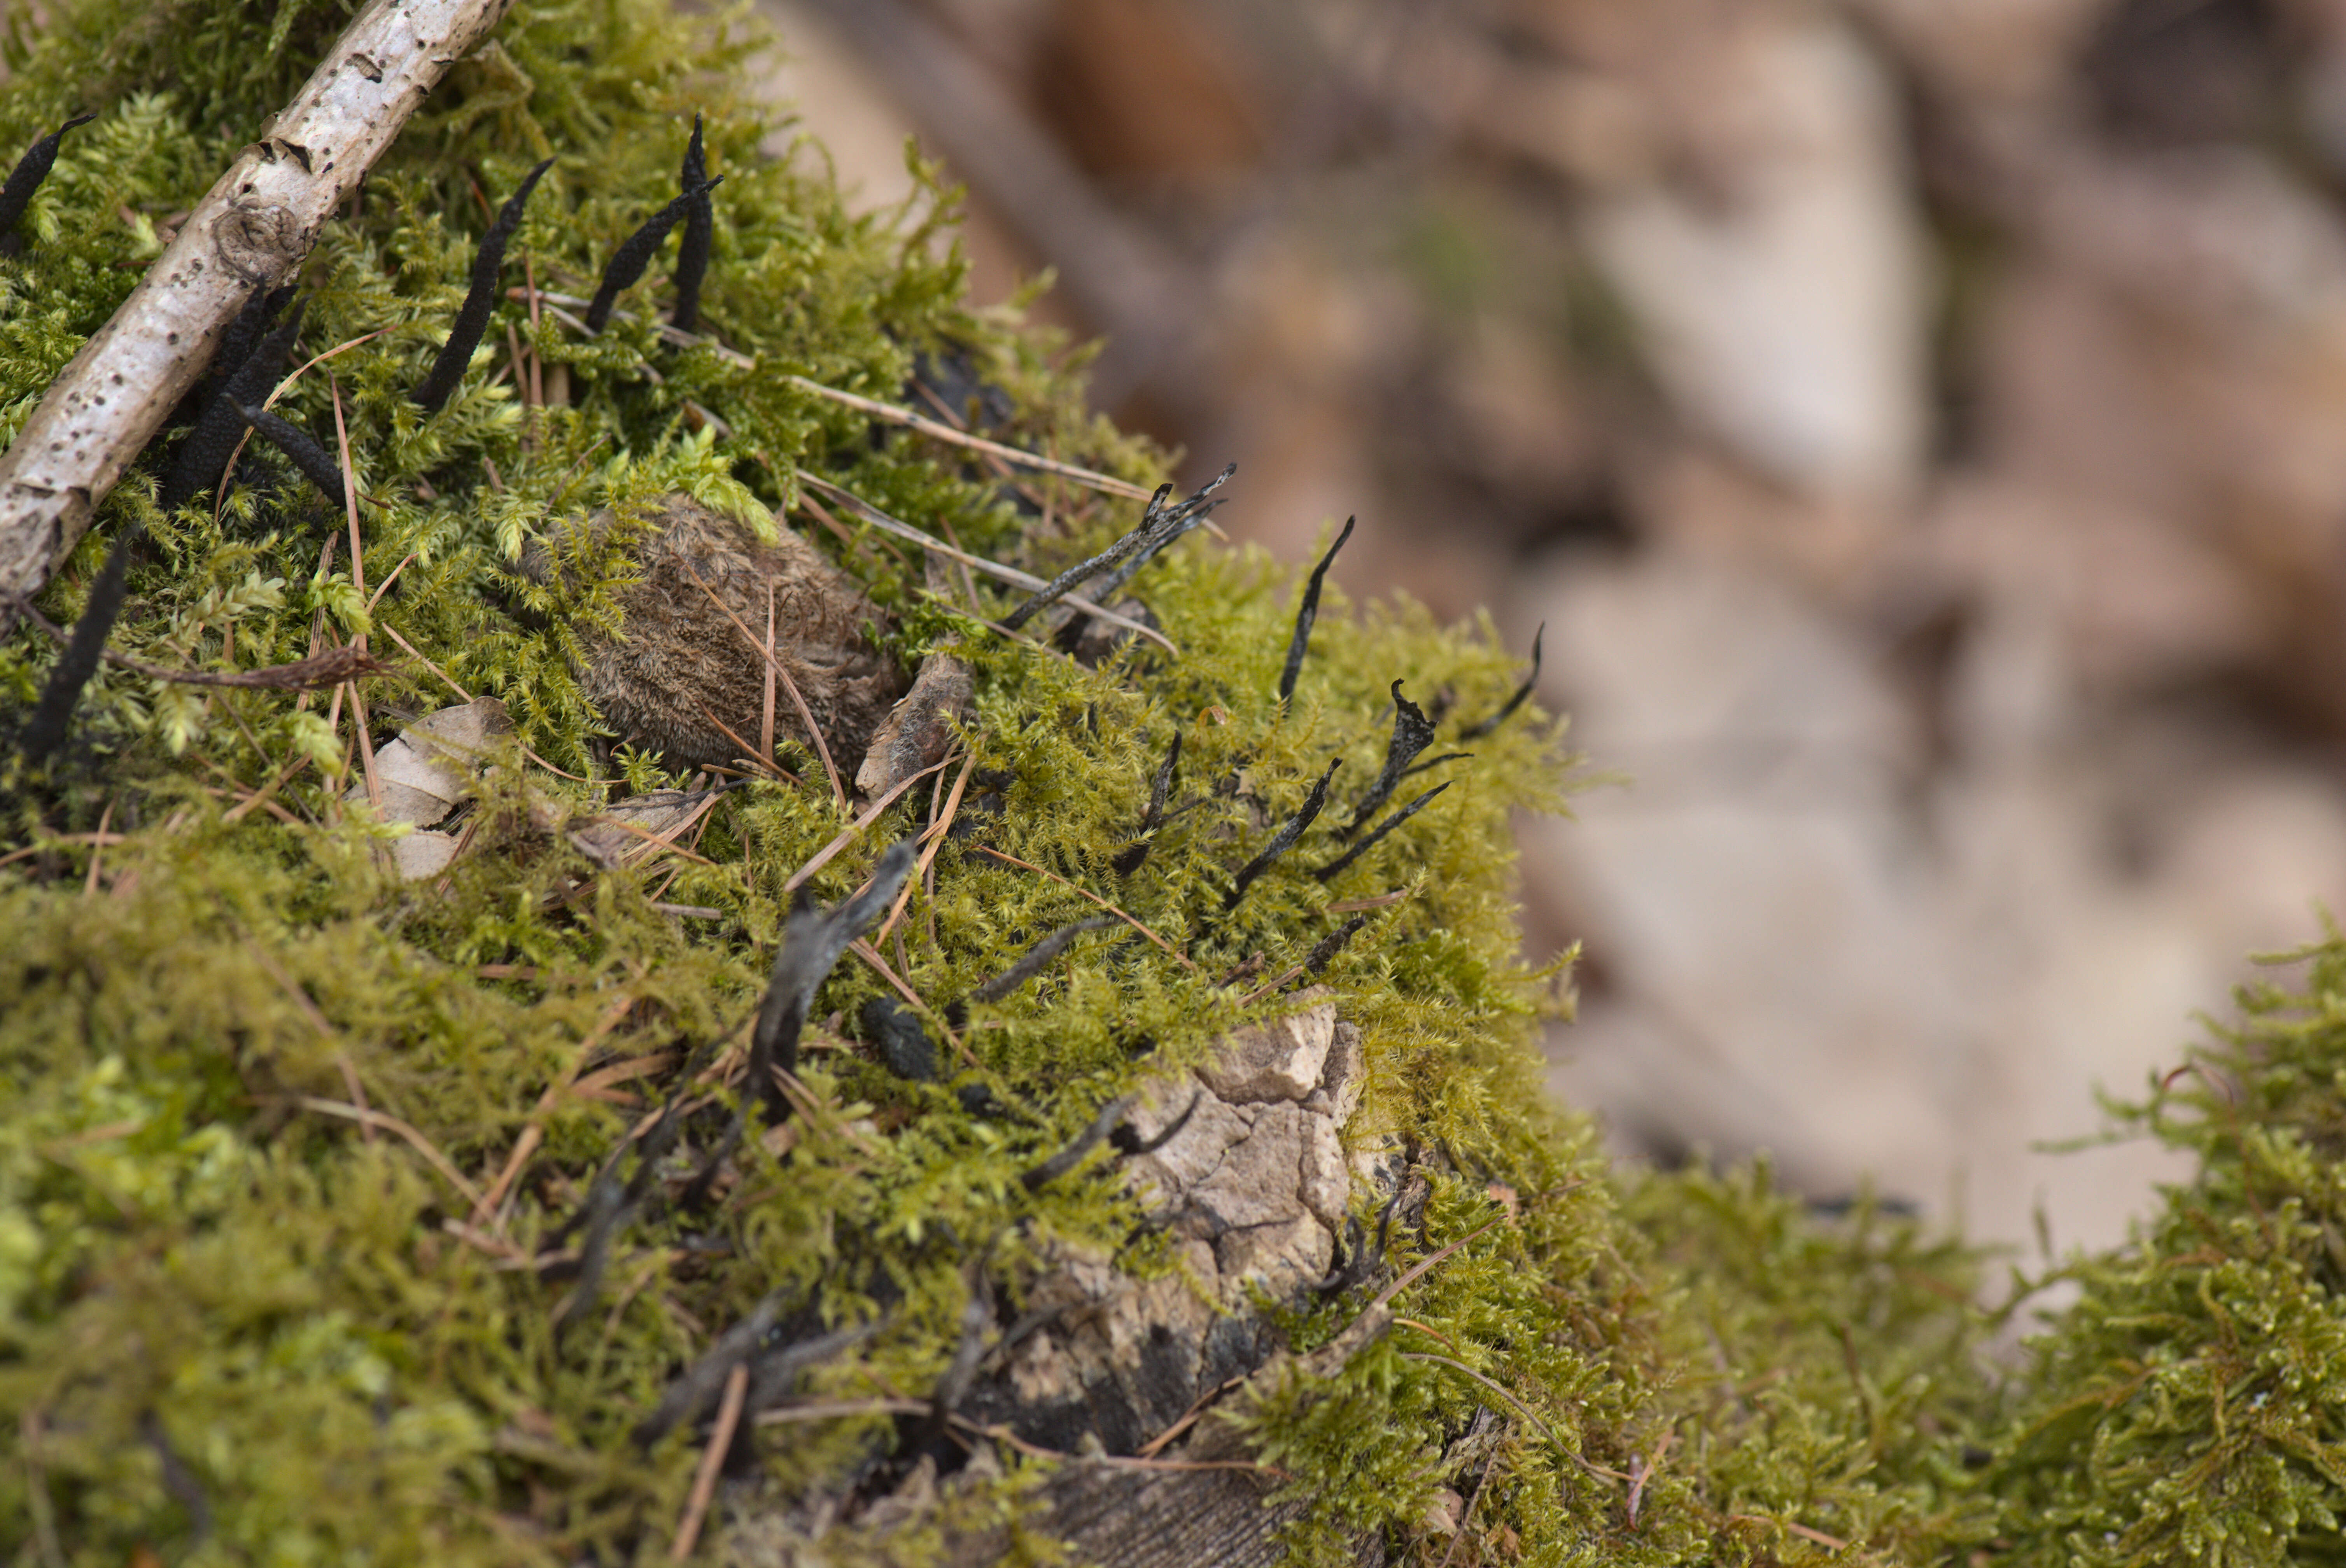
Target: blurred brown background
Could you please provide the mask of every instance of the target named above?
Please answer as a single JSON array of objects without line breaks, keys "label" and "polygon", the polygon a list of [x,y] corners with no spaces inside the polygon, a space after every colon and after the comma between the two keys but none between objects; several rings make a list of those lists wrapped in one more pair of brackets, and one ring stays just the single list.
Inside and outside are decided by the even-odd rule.
[{"label": "blurred brown background", "polygon": [[1559,1091],[1604,1113],[1617,1145],[1663,1157],[1770,1148],[1792,1182],[1828,1199],[1864,1181],[2019,1244],[2041,1205],[2056,1246],[2113,1241],[2169,1166],[2135,1148],[2052,1157],[2033,1145],[2096,1130],[2095,1083],[2135,1094],[2249,970],[2244,956],[2317,934],[2316,901],[2346,905],[2346,0],[762,0],[791,52],[774,79],[871,204],[900,198],[907,132],[968,184],[979,299],[1056,267],[1042,315],[1109,341],[1096,375],[1102,404],[1188,451],[1189,478],[1239,462],[1229,527],[1298,561],[1331,519],[1362,519],[1335,575],[1356,596],[1405,590],[1448,616],[1489,605],[1514,647],[1546,624],[1545,691],[1598,765],[1632,781],[1587,795],[1578,822],[1525,824],[1534,943],[1587,939],[1582,1022],[1551,1039]]}]

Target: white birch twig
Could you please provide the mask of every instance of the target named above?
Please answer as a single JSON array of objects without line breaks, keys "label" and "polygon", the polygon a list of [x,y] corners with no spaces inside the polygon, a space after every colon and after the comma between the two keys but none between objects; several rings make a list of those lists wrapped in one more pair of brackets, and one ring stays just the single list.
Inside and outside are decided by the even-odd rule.
[{"label": "white birch twig", "polygon": [[204,371],[218,341],[254,289],[276,284],[307,256],[327,219],[392,141],[446,69],[487,36],[513,0],[370,0],[294,98],[210,189],[131,295],[57,377],[0,462],[0,631],[14,624],[15,605],[37,592],[89,524],[96,507]]}]

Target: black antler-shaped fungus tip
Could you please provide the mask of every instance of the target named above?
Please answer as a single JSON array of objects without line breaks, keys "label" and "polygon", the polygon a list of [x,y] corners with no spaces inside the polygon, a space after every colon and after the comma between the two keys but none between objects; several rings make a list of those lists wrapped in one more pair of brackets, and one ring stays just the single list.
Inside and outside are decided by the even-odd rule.
[{"label": "black antler-shaped fungus tip", "polygon": [[429,412],[437,412],[457,387],[483,336],[495,303],[498,279],[505,246],[517,229],[530,193],[555,159],[547,158],[531,169],[484,235],[473,266],[468,290],[444,344],[424,381],[412,392],[412,401]]},{"label": "black antler-shaped fungus tip", "polygon": [[307,300],[297,303],[286,320],[269,333],[240,365],[235,366],[181,443],[159,498],[163,510],[174,510],[223,478],[223,472],[246,426],[241,407],[261,403],[270,391],[272,380],[299,331]]},{"label": "black antler-shaped fungus tip", "polygon": [[123,606],[129,559],[140,531],[135,524],[125,529],[113,545],[63,654],[51,671],[34,714],[20,738],[20,750],[26,760],[36,764],[54,753],[66,740],[75,707],[101,659],[108,636]]},{"label": "black antler-shaped fungus tip", "polygon": [[1314,625],[1326,575],[1337,555],[1352,535],[1357,520],[1349,516],[1341,532],[1311,574],[1299,608],[1279,687],[1279,699],[1283,706],[1290,699],[1307,653],[1310,636]]},{"label": "black antler-shaped fungus tip", "polygon": [[1293,846],[1324,807],[1328,786],[1341,759],[1332,759],[1320,779],[1315,783],[1300,810],[1280,830],[1261,853],[1241,869],[1227,899],[1225,911],[1235,908],[1251,883]]},{"label": "black antler-shaped fungus tip", "polygon": [[1492,732],[1516,711],[1533,692],[1540,672],[1545,626],[1543,622],[1535,635],[1532,651],[1532,670],[1504,706],[1493,716],[1461,733],[1461,739],[1474,739]]},{"label": "black antler-shaped fungus tip", "polygon": [[11,233],[29,205],[30,199],[52,170],[63,134],[97,117],[95,114],[86,114],[69,119],[56,130],[40,137],[14,168],[0,191],[0,237]]},{"label": "black antler-shaped fungus tip", "polygon": [[1146,508],[1140,524],[1103,551],[1060,574],[1005,617],[1003,625],[1014,631],[1040,610],[1102,572],[1122,565],[1097,591],[1097,601],[1104,603],[1148,560],[1183,535],[1204,524],[1212,511],[1226,500],[1213,495],[1238,470],[1235,462],[1188,499],[1168,507],[1165,504],[1173,488],[1169,484],[1160,485]]},{"label": "black antler-shaped fungus tip", "polygon": [[1392,696],[1396,706],[1395,723],[1383,768],[1341,832],[1347,838],[1389,799],[1411,761],[1432,743],[1436,728],[1419,707],[1401,695],[1402,680],[1392,682]]},{"label": "black antler-shaped fungus tip", "polygon": [[240,402],[238,412],[252,429],[285,454],[301,473],[327,495],[338,511],[347,505],[343,477],[336,460],[305,432],[272,412]]},{"label": "black antler-shaped fungus tip", "polygon": [[680,169],[680,189],[688,194],[699,189],[687,212],[674,278],[677,300],[670,323],[681,331],[696,331],[700,290],[709,263],[713,239],[713,204],[706,193],[709,184],[707,174],[701,115],[696,113],[693,133]]},{"label": "black antler-shaped fungus tip", "polygon": [[725,178],[720,176],[675,198],[620,244],[607,265],[584,321],[589,330],[598,332],[607,325],[618,294],[638,280],[670,229],[690,211],[694,200],[705,198]]}]

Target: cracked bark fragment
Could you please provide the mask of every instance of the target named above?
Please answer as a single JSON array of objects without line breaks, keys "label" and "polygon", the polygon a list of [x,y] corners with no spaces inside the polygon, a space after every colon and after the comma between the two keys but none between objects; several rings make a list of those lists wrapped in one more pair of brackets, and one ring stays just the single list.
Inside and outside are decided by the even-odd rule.
[{"label": "cracked bark fragment", "polygon": [[1022,1328],[1000,1353],[994,1370],[972,1390],[970,1411],[1008,1424],[1028,1441],[1072,1451],[1094,1440],[1112,1453],[1135,1453],[1194,1410],[1202,1395],[1257,1370],[1278,1352],[1277,1339],[1254,1308],[1257,1291],[1292,1300],[1326,1277],[1347,1224],[1355,1176],[1345,1156],[1341,1132],[1360,1105],[1363,1059],[1358,1028],[1337,1019],[1335,1003],[1320,992],[1290,1016],[1234,1032],[1193,1072],[1149,1082],[1123,1108],[1125,1147],[1157,1145],[1123,1160],[1123,1178],[1169,1230],[1175,1270],[1152,1280],[1134,1279],[1106,1252],[1057,1245],[1047,1253],[1052,1268],[1029,1288]]}]

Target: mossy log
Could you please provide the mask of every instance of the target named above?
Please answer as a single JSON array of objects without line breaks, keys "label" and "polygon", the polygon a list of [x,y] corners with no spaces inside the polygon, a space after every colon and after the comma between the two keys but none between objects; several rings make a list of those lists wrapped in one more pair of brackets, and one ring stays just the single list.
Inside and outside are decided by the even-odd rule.
[{"label": "mossy log", "polygon": [[[940,1563],[1072,1557],[1117,1563],[2270,1563],[2335,1560],[2346,1426],[2339,1130],[2346,1122],[2346,947],[2320,949],[2305,990],[2251,993],[2241,1030],[2132,1115],[2204,1163],[2131,1249],[2052,1268],[2082,1293],[2018,1367],[1994,1364],[1978,1256],[1872,1207],[1816,1213],[1752,1171],[1614,1172],[1585,1121],[1541,1098],[1535,1025],[1568,1005],[1568,968],[1518,954],[1509,814],[1565,807],[1572,759],[1487,622],[1444,628],[1408,603],[1357,608],[1296,565],[1181,536],[1221,493],[1171,499],[1163,455],[1094,417],[1060,348],[1002,311],[972,311],[935,170],[903,209],[852,214],[807,147],[778,159],[740,76],[754,41],[651,0],[522,0],[424,100],[274,290],[254,286],[209,366],[0,646],[0,1540],[16,1563]],[[8,35],[0,137],[33,149],[0,285],[0,439],[21,445],[49,394],[350,25],[319,0],[64,0]],[[206,412],[268,382],[280,424],[215,461]],[[706,199],[709,224],[672,270],[645,224]],[[1096,560],[1116,608],[1028,596]],[[573,309],[617,280],[599,332]],[[167,489],[199,437],[206,476]]]}]

